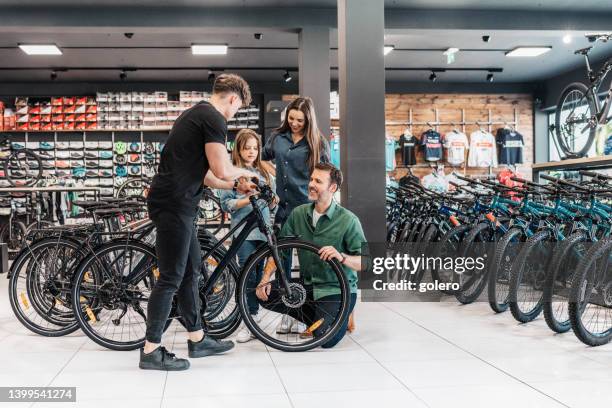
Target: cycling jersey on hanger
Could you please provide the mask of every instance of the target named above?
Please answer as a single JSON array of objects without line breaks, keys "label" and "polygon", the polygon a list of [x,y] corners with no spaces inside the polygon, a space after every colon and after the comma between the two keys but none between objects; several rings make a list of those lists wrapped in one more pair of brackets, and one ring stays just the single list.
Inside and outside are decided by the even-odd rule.
[{"label": "cycling jersey on hanger", "polygon": [[402,160],[403,164],[407,166],[414,165],[417,163],[416,156],[416,151],[418,143],[418,139],[408,132],[404,132],[404,134],[400,137],[399,141]]},{"label": "cycling jersey on hanger", "polygon": [[498,162],[501,164],[505,164],[512,165],[523,162],[523,157],[522,155],[524,144],[523,136],[519,133],[511,129],[505,128],[499,128],[496,134],[496,140],[499,147],[498,154]]},{"label": "cycling jersey on hanger", "polygon": [[421,140],[421,144],[423,147],[424,152],[425,160],[430,161],[437,161],[441,160],[442,156],[442,145],[443,139],[441,135],[436,130],[430,129],[423,133]]},{"label": "cycling jersey on hanger", "polygon": [[468,162],[469,167],[497,167],[497,161],[496,142],[494,136],[487,132],[480,130],[473,132],[470,136],[470,140]]},{"label": "cycling jersey on hanger", "polygon": [[395,157],[395,151],[397,147],[397,142],[392,138],[387,137],[385,143],[385,155],[386,167],[386,171],[392,171],[396,168]]},{"label": "cycling jersey on hanger", "polygon": [[453,130],[445,135],[444,140],[444,146],[447,150],[447,162],[452,165],[457,166],[463,164],[465,160],[465,152],[469,147],[467,136],[463,133]]}]

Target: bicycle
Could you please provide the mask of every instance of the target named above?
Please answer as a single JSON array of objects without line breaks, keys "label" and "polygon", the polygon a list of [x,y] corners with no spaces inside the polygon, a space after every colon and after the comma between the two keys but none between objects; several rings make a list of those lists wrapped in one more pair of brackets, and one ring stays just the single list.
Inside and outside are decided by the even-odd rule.
[{"label": "bicycle", "polygon": [[4,176],[9,183],[13,186],[24,186],[26,187],[35,185],[42,177],[43,173],[43,168],[41,159],[34,151],[23,146],[18,147],[7,138],[0,141],[0,159],[3,159],[3,164]]},{"label": "bicycle", "polygon": [[[606,76],[612,69],[612,59],[607,60],[598,72],[593,71],[588,55],[593,46],[575,51],[574,55],[582,55],[585,60],[587,74],[588,86],[581,82],[576,82],[569,85],[564,89],[558,101],[555,116],[555,127],[558,144],[565,155],[569,158],[575,158],[584,157],[591,147],[595,139],[598,125],[606,125],[612,102],[612,83],[603,104],[599,101],[598,90]],[[586,35],[590,42],[606,42],[612,39],[612,33],[594,33]]]},{"label": "bicycle", "polygon": [[[344,320],[348,318],[350,299],[348,281],[339,263],[335,260],[327,261],[335,282],[326,282],[338,288],[339,298],[335,312],[315,322],[308,321],[306,308],[317,309],[317,302],[309,297],[309,293],[304,282],[289,280],[283,269],[284,259],[297,255],[300,262],[307,261],[309,257],[318,257],[318,246],[295,237],[276,239],[270,225],[266,224],[260,209],[273,203],[274,193],[268,185],[259,184],[259,194],[251,196],[250,200],[253,211],[219,240],[209,234],[207,239],[201,241],[205,270],[200,285],[201,309],[215,318],[203,319],[206,333],[214,333],[219,338],[228,336],[236,330],[242,319],[256,337],[269,346],[286,351],[305,351],[325,343],[339,331]],[[71,294],[73,309],[80,327],[91,339],[106,347],[117,350],[129,350],[141,347],[144,342],[145,309],[152,282],[157,270],[155,251],[151,246],[136,241],[118,240],[101,246],[81,263],[75,272]],[[281,304],[267,305],[260,321],[254,319],[248,311],[248,298],[254,299],[258,284],[258,266],[262,261],[275,270],[272,284],[281,294]],[[300,315],[306,324],[318,327],[313,336],[301,336],[295,333],[288,333],[283,337],[267,329],[284,314]],[[242,270],[238,271],[235,262],[236,253],[251,231],[257,228],[268,238],[251,256]],[[105,331],[123,324],[141,328],[136,337],[128,330],[129,339],[109,339]],[[226,251],[222,244],[239,229],[243,228]],[[177,309],[173,310],[170,317],[180,319]],[[129,311],[131,322],[126,322],[123,318]],[[228,294],[233,294],[235,289],[234,303]]]}]

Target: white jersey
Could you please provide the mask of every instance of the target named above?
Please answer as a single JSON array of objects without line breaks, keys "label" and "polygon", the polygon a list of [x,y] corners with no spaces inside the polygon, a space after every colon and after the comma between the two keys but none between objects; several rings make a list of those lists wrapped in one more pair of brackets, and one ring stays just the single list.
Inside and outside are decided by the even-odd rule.
[{"label": "white jersey", "polygon": [[447,150],[447,162],[452,165],[461,165],[465,160],[465,152],[469,147],[468,140],[466,135],[460,132],[453,131],[446,134],[444,140],[444,146]]},{"label": "white jersey", "polygon": [[497,167],[497,162],[496,141],[493,135],[487,132],[477,130],[470,135],[470,139],[468,163],[469,167]]}]

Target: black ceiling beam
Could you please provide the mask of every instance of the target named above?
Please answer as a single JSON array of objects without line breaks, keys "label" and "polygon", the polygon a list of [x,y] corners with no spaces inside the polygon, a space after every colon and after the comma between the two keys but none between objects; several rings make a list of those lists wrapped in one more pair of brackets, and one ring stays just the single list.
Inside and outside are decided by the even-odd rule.
[{"label": "black ceiling beam", "polygon": [[[0,71],[31,71],[50,70],[59,72],[74,71],[123,71],[129,72],[142,71],[165,71],[169,70],[180,71],[195,71],[199,70],[210,71],[277,71],[281,72],[286,71],[298,72],[298,67],[186,67],[183,66],[179,67],[0,67]],[[386,67],[385,71],[431,71],[435,72],[460,71],[503,72],[503,68],[493,67],[468,67],[464,68],[456,67],[446,67],[442,68],[438,67]],[[338,67],[330,67],[331,70],[338,70]]]},{"label": "black ceiling beam", "polygon": [[[150,7],[146,8],[131,6],[107,6],[97,5],[92,7],[82,6],[42,6],[0,7],[0,32],[64,32],[68,29],[107,33],[131,31],[140,33],[179,32],[200,32],[211,28],[253,33],[257,30],[273,29],[294,32],[305,26],[337,27],[337,8],[277,7],[226,7],[222,8],[192,7]],[[430,9],[386,9],[385,14],[385,28],[391,30],[403,30],[420,29],[441,32],[448,30],[551,30],[558,31],[569,27],[576,31],[594,31],[609,30],[612,13],[600,12],[575,12],[543,10],[452,10]]]}]

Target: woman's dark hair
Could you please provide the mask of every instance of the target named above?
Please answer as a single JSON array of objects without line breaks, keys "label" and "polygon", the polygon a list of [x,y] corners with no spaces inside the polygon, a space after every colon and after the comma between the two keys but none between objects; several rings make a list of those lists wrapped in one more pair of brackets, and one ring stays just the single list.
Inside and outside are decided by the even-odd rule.
[{"label": "woman's dark hair", "polygon": [[285,117],[282,124],[277,130],[278,133],[285,133],[291,131],[288,119],[290,111],[294,110],[301,111],[304,115],[305,120],[304,127],[304,136],[309,146],[310,152],[308,160],[309,170],[312,171],[320,160],[320,155],[323,148],[323,138],[318,128],[313,102],[311,98],[307,97],[298,97],[287,106]]}]

